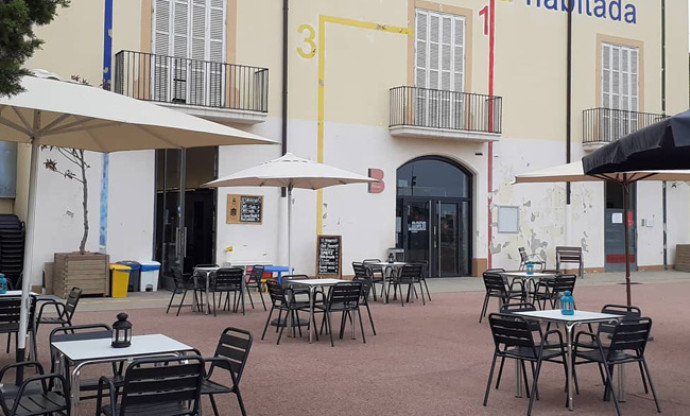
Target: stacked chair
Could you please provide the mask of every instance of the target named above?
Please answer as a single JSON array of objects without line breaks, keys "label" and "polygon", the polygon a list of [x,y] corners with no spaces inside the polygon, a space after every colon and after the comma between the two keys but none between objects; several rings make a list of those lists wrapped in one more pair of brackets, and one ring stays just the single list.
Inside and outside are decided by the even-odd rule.
[{"label": "stacked chair", "polygon": [[19,220],[17,216],[9,214],[0,214],[0,273],[3,273],[10,283],[13,289],[17,287],[22,273],[25,233],[24,224]]}]

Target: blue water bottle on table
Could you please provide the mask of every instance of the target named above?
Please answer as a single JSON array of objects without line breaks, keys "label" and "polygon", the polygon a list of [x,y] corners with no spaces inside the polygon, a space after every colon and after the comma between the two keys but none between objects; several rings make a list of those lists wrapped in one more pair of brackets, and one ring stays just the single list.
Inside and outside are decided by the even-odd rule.
[{"label": "blue water bottle on table", "polygon": [[527,262],[526,267],[526,271],[527,275],[533,275],[534,273],[534,264],[531,262]]},{"label": "blue water bottle on table", "polygon": [[0,294],[6,294],[8,289],[7,280],[4,275],[5,274],[0,273]]},{"label": "blue water bottle on table", "polygon": [[574,315],[574,300],[572,296],[570,291],[565,291],[563,296],[560,298],[561,312],[564,315]]}]

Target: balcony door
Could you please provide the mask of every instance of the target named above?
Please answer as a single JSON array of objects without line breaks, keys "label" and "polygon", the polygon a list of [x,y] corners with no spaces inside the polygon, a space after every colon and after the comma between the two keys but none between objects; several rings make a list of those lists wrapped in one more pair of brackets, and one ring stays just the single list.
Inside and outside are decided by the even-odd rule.
[{"label": "balcony door", "polygon": [[458,16],[417,9],[416,13],[415,48],[415,88],[416,86],[415,109],[418,125],[441,128],[464,129],[464,94],[454,94],[454,92],[464,92],[465,76],[465,17]]},{"label": "balcony door", "polygon": [[448,159],[437,157],[424,157],[408,162],[397,170],[397,222],[396,247],[405,249],[405,261],[423,260],[428,262],[428,276],[433,277],[447,277],[466,276],[470,274],[471,244],[471,175],[460,166]]},{"label": "balcony door", "polygon": [[152,98],[156,101],[205,106],[220,106],[223,100],[225,77],[224,71],[225,53],[225,42],[226,0],[154,0],[153,26],[154,30],[152,49],[154,53],[151,71]]},{"label": "balcony door", "polygon": [[602,107],[608,111],[602,112],[602,122],[606,137],[616,140],[640,128],[638,119],[639,103],[639,49],[613,44],[603,43],[601,48],[602,54]]}]

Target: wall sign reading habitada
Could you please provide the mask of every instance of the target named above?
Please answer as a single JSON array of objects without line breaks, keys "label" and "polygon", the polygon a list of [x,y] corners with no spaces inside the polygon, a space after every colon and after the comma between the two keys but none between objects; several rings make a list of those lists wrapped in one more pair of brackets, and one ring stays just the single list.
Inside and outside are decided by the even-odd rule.
[{"label": "wall sign reading habitada", "polygon": [[621,0],[525,0],[527,6],[532,6],[557,11],[568,12],[570,6],[573,13],[616,21],[620,22],[623,21],[630,24],[637,24],[637,10],[635,5]]}]

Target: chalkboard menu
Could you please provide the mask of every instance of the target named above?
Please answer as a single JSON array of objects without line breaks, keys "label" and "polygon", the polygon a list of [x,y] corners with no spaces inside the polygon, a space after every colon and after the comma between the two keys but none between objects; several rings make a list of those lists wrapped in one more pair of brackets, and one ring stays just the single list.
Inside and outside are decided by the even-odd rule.
[{"label": "chalkboard menu", "polygon": [[341,260],[342,258],[342,239],[340,235],[317,235],[316,273],[317,277],[340,277],[342,268]]},{"label": "chalkboard menu", "polygon": [[262,220],[263,196],[229,194],[227,201],[226,223],[231,224],[261,224]]}]

